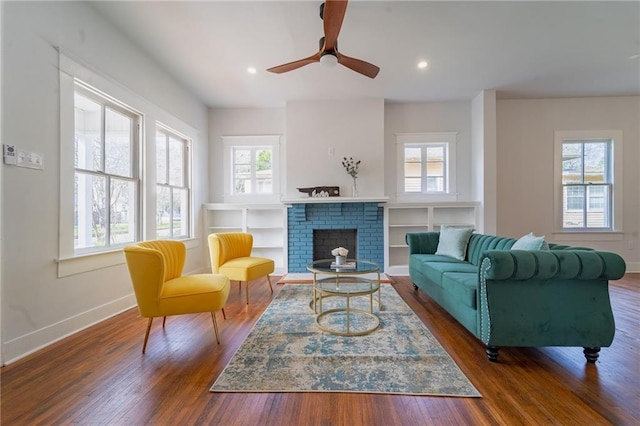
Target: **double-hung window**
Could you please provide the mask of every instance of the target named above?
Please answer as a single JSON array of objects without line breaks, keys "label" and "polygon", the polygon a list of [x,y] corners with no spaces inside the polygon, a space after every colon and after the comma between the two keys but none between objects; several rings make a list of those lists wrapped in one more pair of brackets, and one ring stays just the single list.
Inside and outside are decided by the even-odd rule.
[{"label": "double-hung window", "polygon": [[191,163],[190,152],[190,141],[186,138],[157,123],[156,140],[156,237],[173,239],[186,238],[190,236],[190,176],[189,172]]},{"label": "double-hung window", "polygon": [[397,153],[398,159],[398,193],[399,197],[422,195],[447,195],[455,192],[455,155],[456,133],[452,132],[440,133],[396,134],[398,149]]},{"label": "double-hung window", "polygon": [[74,250],[78,253],[99,251],[121,246],[136,241],[139,234],[140,184],[138,161],[138,153],[140,126],[140,115],[113,99],[103,95],[76,81],[74,92]]},{"label": "double-hung window", "polygon": [[622,147],[621,132],[556,132],[556,166],[560,180],[556,184],[559,191],[556,196],[560,229],[568,231],[613,231],[619,216],[619,203],[616,196],[616,192],[622,184],[620,171],[621,165],[620,157]]}]

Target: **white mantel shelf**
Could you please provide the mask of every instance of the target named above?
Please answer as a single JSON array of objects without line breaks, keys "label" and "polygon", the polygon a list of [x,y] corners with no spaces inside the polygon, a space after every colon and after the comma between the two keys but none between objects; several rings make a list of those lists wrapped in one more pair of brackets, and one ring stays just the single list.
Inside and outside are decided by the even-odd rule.
[{"label": "white mantel shelf", "polygon": [[366,203],[375,202],[386,203],[390,197],[386,197],[381,197],[306,197],[286,198],[282,198],[281,201],[284,204],[304,204],[337,203]]}]

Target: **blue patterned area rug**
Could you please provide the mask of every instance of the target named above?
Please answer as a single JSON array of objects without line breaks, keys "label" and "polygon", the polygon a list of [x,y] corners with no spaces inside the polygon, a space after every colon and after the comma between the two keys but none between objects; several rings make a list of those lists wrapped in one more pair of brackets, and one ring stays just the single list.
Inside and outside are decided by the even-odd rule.
[{"label": "blue patterned area rug", "polygon": [[[469,397],[481,397],[479,393],[434,337],[391,285],[381,285],[383,310],[374,303],[374,311],[379,317],[380,325],[374,332],[363,336],[345,337],[323,332],[317,326],[310,305],[312,290],[311,285],[287,284],[264,312],[246,339],[211,388],[212,392],[342,392]],[[371,321],[366,315],[352,315],[351,327],[369,327],[364,321]],[[369,309],[369,297],[352,298],[352,306]],[[343,297],[331,297],[324,300],[324,310],[332,308],[331,304],[345,303]],[[332,327],[339,326],[338,322],[344,321],[344,314],[332,314],[326,317]]]}]

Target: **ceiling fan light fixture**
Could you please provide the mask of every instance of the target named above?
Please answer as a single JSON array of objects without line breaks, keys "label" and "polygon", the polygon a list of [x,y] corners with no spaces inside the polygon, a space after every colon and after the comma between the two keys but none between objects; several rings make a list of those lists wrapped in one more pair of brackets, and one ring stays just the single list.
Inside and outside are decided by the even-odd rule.
[{"label": "ceiling fan light fixture", "polygon": [[337,65],[338,61],[337,57],[332,53],[326,53],[322,55],[320,59],[320,63],[324,66],[329,67],[334,67]]}]

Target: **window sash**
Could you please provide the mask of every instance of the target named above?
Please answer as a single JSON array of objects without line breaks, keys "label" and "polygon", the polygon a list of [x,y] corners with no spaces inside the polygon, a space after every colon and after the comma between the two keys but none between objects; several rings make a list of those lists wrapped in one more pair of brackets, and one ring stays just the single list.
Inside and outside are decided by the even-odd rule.
[{"label": "window sash", "polygon": [[612,226],[611,220],[612,216],[611,206],[612,202],[613,185],[608,183],[604,184],[599,184],[587,183],[585,184],[567,184],[563,185],[563,214],[562,218],[563,228],[570,229],[609,230]]},{"label": "window sash", "polygon": [[[448,185],[447,173],[448,169],[448,143],[405,143],[403,146],[403,187],[404,193],[439,194],[446,193]],[[407,158],[409,151],[412,151],[414,155],[419,153],[418,158]]]},{"label": "window sash", "polygon": [[167,129],[161,124],[157,122],[156,140],[156,238],[184,239],[190,236],[191,211],[190,207],[191,193],[189,173],[191,163],[190,152],[190,140]]},{"label": "window sash", "polygon": [[562,228],[574,230],[578,229],[593,230],[612,230],[613,187],[612,176],[612,141],[608,139],[592,139],[588,140],[563,140],[562,148]]},{"label": "window sash", "polygon": [[[274,194],[274,150],[272,146],[236,146],[231,148],[232,176],[232,184],[231,193],[234,195],[270,195]],[[259,157],[261,152],[268,152],[269,160],[260,160]],[[240,155],[243,151],[247,152],[243,155]]]},{"label": "window sash", "polygon": [[[74,219],[73,246],[74,252],[78,254],[109,250],[115,247],[120,247],[137,240],[141,228],[139,222],[140,198],[138,170],[137,166],[140,116],[113,100],[94,91],[77,80],[74,84],[74,158]],[[94,122],[99,127],[88,133],[83,125],[86,111],[78,106],[88,102],[98,107],[91,112],[99,117]],[[109,125],[115,120],[116,126]]]}]

